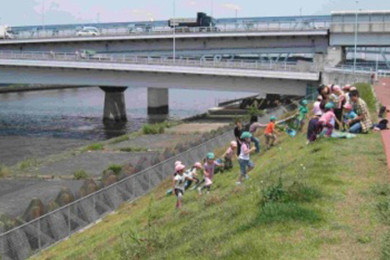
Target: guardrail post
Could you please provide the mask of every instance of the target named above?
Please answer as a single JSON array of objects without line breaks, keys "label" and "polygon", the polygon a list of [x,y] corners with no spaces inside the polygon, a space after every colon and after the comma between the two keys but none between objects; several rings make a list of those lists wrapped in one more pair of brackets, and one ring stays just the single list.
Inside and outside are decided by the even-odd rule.
[{"label": "guardrail post", "polygon": [[68,236],[72,235],[71,234],[71,224],[70,213],[71,215],[70,210],[70,204],[68,207],[68,213],[67,211],[68,215]]},{"label": "guardrail post", "polygon": [[37,231],[38,245],[39,251],[41,248],[41,239],[40,235],[41,229],[40,219],[38,219],[38,226]]}]

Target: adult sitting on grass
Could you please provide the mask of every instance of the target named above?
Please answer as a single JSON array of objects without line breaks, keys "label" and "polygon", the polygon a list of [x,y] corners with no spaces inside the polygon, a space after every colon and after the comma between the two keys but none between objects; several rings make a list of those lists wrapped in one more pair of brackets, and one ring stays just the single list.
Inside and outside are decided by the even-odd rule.
[{"label": "adult sitting on grass", "polygon": [[358,90],[354,90],[349,93],[351,103],[353,107],[353,109],[357,115],[358,116],[353,119],[348,121],[348,125],[350,125],[351,126],[349,130],[350,133],[368,133],[369,129],[373,128],[372,127],[372,122],[369,110],[368,109],[366,102],[362,99],[361,99]]}]

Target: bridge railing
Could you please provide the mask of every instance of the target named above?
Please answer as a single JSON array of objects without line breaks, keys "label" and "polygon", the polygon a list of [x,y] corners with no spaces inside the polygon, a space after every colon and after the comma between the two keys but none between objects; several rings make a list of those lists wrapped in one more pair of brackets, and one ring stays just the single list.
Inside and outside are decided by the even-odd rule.
[{"label": "bridge railing", "polygon": [[261,70],[292,71],[290,72],[318,72],[318,68],[311,62],[279,62],[259,60],[219,60],[203,58],[198,59],[192,58],[184,58],[182,57],[175,59],[164,57],[141,57],[128,54],[111,55],[103,54],[89,54],[81,52],[66,53],[62,52],[27,52],[5,51],[0,51],[0,59],[32,60],[61,61],[84,62],[114,63],[117,64],[141,64],[150,65],[173,66],[200,67],[234,69]]},{"label": "bridge railing", "polygon": [[380,21],[376,22],[372,21],[360,21],[356,22],[332,22],[330,25],[330,31],[333,33],[354,33],[357,29],[357,32],[362,33],[389,33],[390,31],[390,21]]},{"label": "bridge railing", "polygon": [[[328,21],[318,22],[309,22],[305,21],[299,22],[283,21],[261,22],[260,21],[254,22],[247,22],[239,21],[241,22],[220,24],[214,27],[179,27],[174,29],[167,26],[165,27],[152,27],[151,29],[147,30],[139,28],[127,27],[108,28],[100,29],[98,36],[131,36],[152,35],[173,35],[174,33],[179,34],[214,33],[234,33],[257,32],[270,32],[293,31],[301,31],[328,30],[330,25]],[[16,35],[14,35],[14,39],[24,39],[59,38],[75,38],[80,37],[76,28],[73,30],[61,30],[63,31],[52,30],[32,31],[20,32]],[[96,37],[96,36],[81,36],[84,37]]]}]

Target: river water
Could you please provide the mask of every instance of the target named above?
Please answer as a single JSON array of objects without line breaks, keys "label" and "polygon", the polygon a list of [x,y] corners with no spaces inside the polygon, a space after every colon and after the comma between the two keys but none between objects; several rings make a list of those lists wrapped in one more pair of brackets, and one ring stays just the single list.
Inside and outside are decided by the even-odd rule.
[{"label": "river water", "polygon": [[[76,89],[52,90],[43,91],[0,94],[0,138],[11,136],[17,136],[88,140],[102,140],[138,130],[144,124],[151,120],[147,115],[147,90],[143,88],[128,88],[125,93],[128,122],[123,124],[103,124],[102,120],[104,101],[104,92],[98,88],[80,88]],[[217,102],[251,95],[252,93],[209,91],[170,89],[169,94],[169,103],[170,111],[169,118],[183,118],[206,112],[208,108],[215,106]]]}]

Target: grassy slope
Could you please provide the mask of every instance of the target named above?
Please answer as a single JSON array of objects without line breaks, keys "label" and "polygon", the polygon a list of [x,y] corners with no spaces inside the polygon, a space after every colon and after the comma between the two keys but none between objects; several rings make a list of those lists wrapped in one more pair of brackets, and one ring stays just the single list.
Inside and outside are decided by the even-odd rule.
[{"label": "grassy slope", "polygon": [[[275,258],[282,259],[307,259],[318,258],[373,259],[379,257],[381,234],[385,229],[377,216],[376,207],[377,195],[374,191],[378,185],[389,182],[379,134],[361,135],[353,140],[323,140],[313,145],[305,146],[303,134],[295,139],[285,138],[282,143],[263,155],[255,157],[256,168],[244,186],[236,187],[234,183],[238,172],[237,164],[232,172],[216,176],[215,183],[211,194],[200,197],[194,192],[187,192],[184,199],[184,207],[180,212],[174,209],[175,197],[164,198],[165,189],[169,187],[169,182],[165,182],[152,193],[133,204],[124,204],[119,212],[106,218],[95,227],[77,235],[38,256],[45,259],[116,259],[127,252],[130,259],[136,252],[141,256],[157,259],[174,257],[179,258],[194,258],[249,259]],[[265,187],[278,182],[281,175],[284,187],[289,187],[294,181],[298,181],[310,189],[317,196],[308,196],[309,199],[283,203],[271,203],[263,209],[260,205],[261,192]]]},{"label": "grassy slope", "polygon": [[[369,134],[350,140],[322,140],[310,146],[304,145],[305,137],[301,135],[294,139],[284,136],[280,144],[261,156],[253,156],[256,166],[249,180],[242,186],[238,187],[234,184],[238,174],[237,162],[233,171],[216,176],[211,194],[200,197],[194,192],[187,192],[184,199],[184,207],[180,212],[174,209],[175,197],[165,197],[165,191],[171,185],[169,180],[158,187],[149,195],[132,204],[126,204],[116,213],[106,218],[96,226],[54,247],[38,256],[39,259],[131,259],[135,258],[168,259],[316,259],[378,259],[387,247],[382,245],[382,239],[388,228],[378,212],[378,202],[382,202],[382,213],[389,215],[386,210],[390,211],[390,189],[388,185],[388,174],[379,134]],[[281,177],[283,189],[276,187]],[[264,202],[264,195],[274,201]],[[277,200],[279,194],[284,194],[281,199]]]}]

